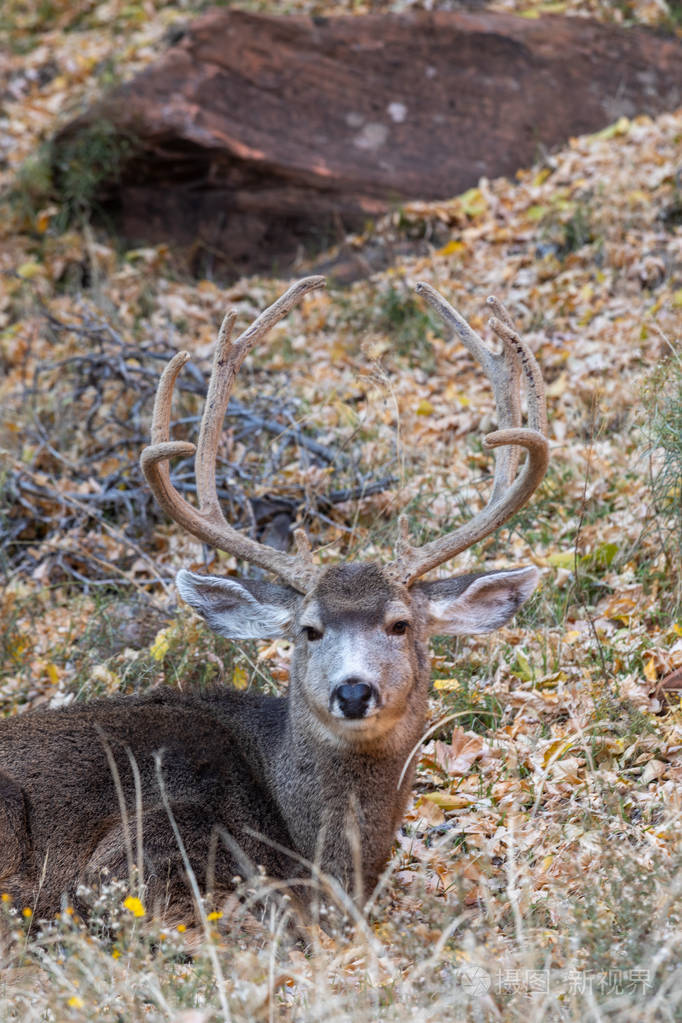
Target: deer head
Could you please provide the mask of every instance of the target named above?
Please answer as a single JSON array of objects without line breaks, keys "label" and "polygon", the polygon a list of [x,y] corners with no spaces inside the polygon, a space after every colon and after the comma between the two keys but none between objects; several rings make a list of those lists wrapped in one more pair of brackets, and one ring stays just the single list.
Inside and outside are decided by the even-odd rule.
[{"label": "deer head", "polygon": [[[159,384],[153,416],[152,444],[142,452],[141,465],[157,501],[176,522],[202,541],[272,572],[282,583],[198,575],[183,569],[177,576],[178,591],[216,631],[231,638],[292,636],[295,644],[291,696],[306,706],[315,730],[328,739],[371,745],[391,734],[390,746],[404,746],[400,723],[423,719],[428,681],[427,639],[430,635],[488,632],[505,623],[535,588],[537,569],[528,567],[423,582],[421,577],[494,531],[526,503],[543,478],[549,460],[542,375],[531,351],[515,330],[506,309],[494,298],[487,300],[493,314],[489,324],[502,343],[500,353],[491,350],[439,293],[423,282],[416,287],[451,332],[458,337],[482,366],[494,390],[499,429],[483,440],[496,454],[492,494],[486,507],[465,524],[418,548],[410,544],[405,517],[400,518],[395,560],[386,565],[359,562],[322,567],[317,565],[304,531],[294,532],[295,554],[284,553],[257,542],[234,529],[224,517],[216,492],[215,461],[223,420],[236,374],[249,350],[307,293],[324,285],[323,277],[308,277],[295,284],[233,342],[230,338],[236,314],[229,311],[220,330],[195,459],[198,509],[189,503],[171,484],[168,459],[195,452],[194,444],[170,440],[171,397],[176,377],[190,356],[179,352],[166,367]],[[527,393],[528,427],[521,426],[520,379]],[[526,464],[519,470],[521,448],[527,451]]]}]

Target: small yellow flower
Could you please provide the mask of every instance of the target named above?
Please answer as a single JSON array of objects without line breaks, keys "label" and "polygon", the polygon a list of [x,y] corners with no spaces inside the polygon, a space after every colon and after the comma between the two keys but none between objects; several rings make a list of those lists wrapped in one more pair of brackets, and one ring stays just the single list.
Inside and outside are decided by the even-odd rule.
[{"label": "small yellow flower", "polygon": [[22,911],[22,915],[26,918],[28,919],[32,917],[33,913],[32,909],[28,907],[24,907]]},{"label": "small yellow flower", "polygon": [[12,900],[11,896],[7,893],[2,893],[1,898],[2,902],[4,903],[8,903],[12,901]]},{"label": "small yellow flower", "polygon": [[70,1008],[79,1009],[84,1007],[84,1002],[79,996],[73,996],[67,1000],[67,1004]]},{"label": "small yellow flower", "polygon": [[118,949],[114,949],[111,954],[114,959],[116,959],[120,958],[121,954],[121,953]]},{"label": "small yellow flower", "polygon": [[180,933],[184,933],[186,930],[186,925],[180,923],[177,927],[177,931]]},{"label": "small yellow flower", "polygon": [[207,916],[207,920],[210,921],[221,919],[223,914],[219,911],[211,911]]},{"label": "small yellow flower", "polygon": [[128,896],[123,903],[124,907],[136,917],[141,917],[145,916],[145,908],[139,898],[132,896]]}]

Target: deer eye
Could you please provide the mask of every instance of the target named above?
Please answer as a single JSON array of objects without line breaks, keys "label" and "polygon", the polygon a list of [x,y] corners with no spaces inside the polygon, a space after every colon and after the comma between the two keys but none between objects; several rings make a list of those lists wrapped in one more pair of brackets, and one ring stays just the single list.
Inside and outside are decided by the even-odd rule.
[{"label": "deer eye", "polygon": [[403,636],[408,630],[409,626],[409,622],[404,620],[399,620],[391,624],[388,630],[389,634],[392,635]]},{"label": "deer eye", "polygon": [[322,638],[322,632],[319,630],[311,626],[306,626],[302,630],[306,637],[310,642],[316,641]]}]

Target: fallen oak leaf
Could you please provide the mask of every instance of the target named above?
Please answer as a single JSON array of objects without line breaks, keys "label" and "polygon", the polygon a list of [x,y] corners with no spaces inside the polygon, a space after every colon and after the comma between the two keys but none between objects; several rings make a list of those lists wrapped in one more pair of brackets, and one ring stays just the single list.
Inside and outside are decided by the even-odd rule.
[{"label": "fallen oak leaf", "polygon": [[449,810],[462,809],[471,806],[475,801],[475,797],[465,793],[452,793],[445,791],[433,791],[421,795],[418,805],[418,809],[424,806],[424,800],[434,804],[444,811]]},{"label": "fallen oak leaf", "polygon": [[656,759],[648,761],[640,777],[641,784],[647,784],[660,778],[665,774],[669,766],[666,762]]},{"label": "fallen oak leaf", "polygon": [[478,734],[471,732],[466,732],[461,728],[456,727],[453,731],[450,744],[437,740],[425,747],[423,752],[425,756],[432,758],[439,767],[449,775],[466,776],[474,762],[479,758],[490,755],[490,748]]}]

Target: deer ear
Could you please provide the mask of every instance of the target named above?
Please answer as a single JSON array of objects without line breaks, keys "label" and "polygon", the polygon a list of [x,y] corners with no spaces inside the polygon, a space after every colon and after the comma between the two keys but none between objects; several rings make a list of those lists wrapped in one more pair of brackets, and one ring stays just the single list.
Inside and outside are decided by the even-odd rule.
[{"label": "deer ear", "polygon": [[539,574],[533,566],[517,569],[465,575],[448,579],[415,584],[427,599],[427,630],[430,635],[458,635],[490,632],[504,625],[525,602],[536,586]]},{"label": "deer ear", "polygon": [[254,580],[236,580],[198,574],[182,569],[176,576],[176,586],[182,598],[196,610],[215,632],[228,638],[237,639],[262,638],[274,639],[286,635],[293,621],[301,596],[290,587]]}]

